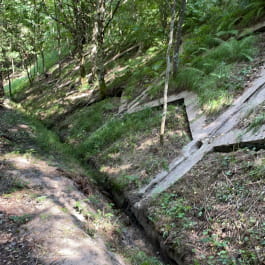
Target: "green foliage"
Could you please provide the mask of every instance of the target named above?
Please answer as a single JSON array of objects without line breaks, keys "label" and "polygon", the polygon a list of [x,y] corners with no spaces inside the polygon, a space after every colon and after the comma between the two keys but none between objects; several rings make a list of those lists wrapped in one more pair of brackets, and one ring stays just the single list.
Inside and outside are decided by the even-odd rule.
[{"label": "green foliage", "polygon": [[179,72],[177,76],[176,83],[176,85],[182,89],[195,90],[197,90],[196,89],[200,83],[204,75],[204,72],[196,68],[192,67],[183,67]]},{"label": "green foliage", "polygon": [[151,256],[149,256],[144,252],[140,250],[128,250],[126,254],[130,262],[130,264],[135,265],[163,265],[163,263],[156,258]]},{"label": "green foliage", "polygon": [[114,118],[107,122],[101,127],[97,130],[77,148],[80,154],[86,154],[86,157],[90,157],[100,152],[118,139],[126,137],[132,132],[139,131],[145,131],[154,126],[158,125],[160,120],[160,114],[151,109],[146,109],[146,110],[133,114],[125,115],[122,119]]},{"label": "green foliage", "polygon": [[233,38],[229,41],[223,42],[217,47],[211,50],[202,56],[205,61],[204,61],[202,59],[202,63],[197,62],[203,58],[199,57],[193,63],[194,66],[202,66],[204,62],[209,60],[212,60],[223,61],[227,63],[231,63],[237,61],[248,60],[252,60],[252,59],[256,52],[255,47],[253,50],[253,47],[256,41],[256,37],[251,36],[239,41]]},{"label": "green foliage", "polygon": [[[6,181],[4,177],[3,177],[2,181],[4,182],[6,182],[4,181],[9,182],[8,185],[7,190],[6,188],[5,194],[11,194],[17,191],[22,190],[28,187],[28,183],[18,178],[12,178],[7,180]],[[2,177],[1,174],[0,176]]]},{"label": "green foliage", "polygon": [[[172,235],[174,236],[174,243],[177,247],[180,243],[179,236],[175,233],[183,229],[188,230],[194,226],[194,221],[193,223],[188,215],[192,208],[184,198],[180,197],[174,193],[170,193],[166,192],[161,195],[160,196],[156,203],[156,205],[153,211],[149,213],[149,219],[154,223],[160,222],[160,231],[162,235],[165,239]],[[165,219],[165,222],[162,221]]]},{"label": "green foliage", "polygon": [[262,126],[265,124],[265,113],[260,113],[262,114],[258,114],[251,123],[248,130],[254,130],[252,131],[257,132],[261,127]]},{"label": "green foliage", "polygon": [[[26,149],[24,145],[24,140],[28,141],[30,140],[37,145],[42,152],[47,151],[43,153],[48,156],[50,154],[56,155],[59,157],[64,157],[65,163],[70,165],[74,162],[77,162],[73,158],[73,148],[67,145],[60,142],[58,135],[47,129],[42,123],[20,111],[18,109],[15,111],[11,111],[5,112],[1,118],[2,121],[8,123],[8,126],[13,126],[15,129],[18,125],[18,123],[24,124],[29,127],[26,131],[18,129],[18,134],[21,140],[21,145],[19,142],[17,145],[18,151],[23,154],[33,156],[37,156],[37,154],[40,154],[40,150]],[[22,183],[22,188],[25,185]]]},{"label": "green foliage", "polygon": [[8,218],[19,225],[25,224],[25,223],[29,222],[32,217],[31,215],[27,214],[20,216],[11,216]]},{"label": "green foliage", "polygon": [[116,99],[110,98],[99,102],[94,104],[88,108],[84,108],[76,112],[72,115],[67,117],[62,125],[63,126],[65,124],[70,125],[68,130],[68,134],[65,140],[69,143],[72,143],[74,141],[84,141],[88,136],[99,128],[109,119],[110,119],[113,114],[117,109],[118,103]]},{"label": "green foliage", "polygon": [[137,175],[122,175],[112,181],[112,186],[115,191],[121,192],[123,191],[130,185],[140,186],[139,178],[141,178]]},{"label": "green foliage", "polygon": [[[124,87],[124,95],[128,98],[132,98],[137,95],[139,95],[142,91],[153,83],[156,87],[157,80],[165,68],[164,52],[165,46],[161,44],[156,46],[152,46],[142,54],[138,54],[127,59],[116,62],[115,66],[121,67],[123,69],[115,73],[115,79],[111,81],[109,85],[109,89],[112,90],[115,88]],[[162,86],[157,86],[159,90]]]},{"label": "green foliage", "polygon": [[249,173],[250,176],[255,180],[260,180],[264,179],[265,165],[265,159],[263,159],[260,164],[254,166],[254,167]]},{"label": "green foliage", "polygon": [[196,91],[205,110],[210,113],[219,111],[223,106],[231,104],[232,97],[231,90],[238,88],[235,86],[231,87],[231,76],[233,72],[233,67],[234,63],[242,61],[251,61],[257,52],[254,46],[256,42],[256,37],[251,36],[239,41],[233,38],[226,42],[221,40],[219,41],[220,45],[207,51],[205,51],[203,55],[197,56],[189,63],[187,63],[180,70],[176,79],[176,85],[182,89],[186,89]]},{"label": "green foliage", "polygon": [[187,205],[186,201],[182,198],[177,198],[177,195],[172,193],[165,193],[161,199],[161,208],[163,212],[165,215],[175,219],[176,218],[181,219],[185,218],[186,214],[191,208],[191,207]]},{"label": "green foliage", "polygon": [[[28,88],[30,84],[28,78],[25,76],[22,77],[17,79],[15,79],[15,80],[11,82],[12,87],[12,91],[14,95],[15,94],[22,91],[24,92],[26,89],[27,88]],[[6,95],[8,91],[8,85],[6,85],[5,87]]]}]

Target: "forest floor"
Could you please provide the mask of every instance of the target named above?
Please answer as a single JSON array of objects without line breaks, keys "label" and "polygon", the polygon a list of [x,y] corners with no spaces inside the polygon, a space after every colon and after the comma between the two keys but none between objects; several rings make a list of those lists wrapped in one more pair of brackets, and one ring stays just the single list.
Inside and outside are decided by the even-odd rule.
[{"label": "forest floor", "polygon": [[21,265],[56,264],[75,265],[92,264],[97,265],[118,264],[137,264],[146,259],[150,259],[157,264],[161,264],[156,258],[147,256],[153,254],[153,250],[145,241],[140,230],[135,227],[124,214],[114,208],[112,203],[98,191],[96,187],[87,178],[80,166],[61,160],[58,153],[47,152],[37,144],[34,124],[16,111],[9,109],[0,109],[0,120],[0,241],[1,265]]},{"label": "forest floor", "polygon": [[[34,130],[26,123],[18,121],[15,112],[9,117],[11,110],[2,110],[0,117],[1,146],[0,159],[1,174],[9,178],[3,178],[1,201],[1,224],[9,229],[10,233],[3,236],[5,240],[2,244],[6,259],[6,264],[27,264],[27,259],[40,264],[47,258],[49,263],[58,264],[58,256],[61,263],[65,264],[60,255],[65,255],[63,245],[55,258],[48,255],[56,250],[48,239],[43,238],[39,240],[33,229],[37,224],[43,223],[49,233],[59,238],[67,236],[72,240],[68,229],[62,231],[65,235],[59,235],[50,228],[49,223],[55,215],[65,219],[65,225],[72,228],[73,220],[78,220],[79,225],[74,225],[77,234],[84,235],[84,240],[91,238],[102,238],[107,244],[97,243],[97,251],[103,251],[107,261],[124,263],[123,258],[112,253],[127,252],[127,242],[139,249],[130,251],[136,257],[142,248],[147,248],[141,238],[141,233],[129,232],[128,225],[129,221],[113,208],[109,201],[102,202],[102,195],[94,192],[94,187],[82,171],[74,166],[70,172],[68,166],[62,165],[58,166],[58,154],[54,147],[46,157],[38,155],[44,152],[35,143]],[[264,151],[244,149],[227,154],[210,153],[178,182],[150,201],[149,208],[144,212],[152,233],[158,234],[163,244],[173,253],[180,258],[183,264],[206,265],[232,264],[251,265],[263,264],[265,231],[264,216]],[[121,199],[124,195],[134,191],[146,184],[161,170],[167,170],[171,160],[181,152],[181,148],[190,140],[188,125],[183,104],[171,107],[167,127],[167,140],[164,150],[159,146],[159,135],[160,109],[146,111],[117,117],[120,98],[114,97],[92,104],[96,98],[90,90],[84,91],[74,90],[72,86],[77,78],[72,73],[73,66],[65,61],[63,78],[57,79],[56,72],[51,71],[48,80],[41,76],[20,100],[23,107],[55,131],[66,144],[71,147],[75,156],[96,168],[100,181],[109,188],[115,188]],[[235,98],[256,79],[265,61],[264,42],[260,42],[261,54],[251,62],[238,63],[238,72],[242,72],[239,76],[233,75],[231,82],[233,86],[240,81],[245,85],[233,94]],[[244,129],[257,121],[255,126],[264,125],[264,102],[238,125]],[[79,194],[74,184],[65,176],[73,178],[86,195]],[[23,259],[18,263],[10,259],[17,256],[13,250],[20,251]],[[220,113],[226,110],[225,106],[219,113],[206,117],[209,123],[215,120]],[[79,257],[79,240],[73,249],[74,256]],[[125,219],[125,228],[117,224],[118,219]],[[19,245],[20,240],[27,251],[20,250]],[[33,233],[22,232],[29,226]],[[46,214],[47,207],[56,211]],[[150,264],[160,264],[154,259]],[[59,194],[59,198],[54,196],[54,191]],[[21,206],[14,211],[15,204]],[[99,260],[93,264],[101,264]],[[47,188],[39,189],[40,185]],[[13,239],[16,247],[12,245]]]}]

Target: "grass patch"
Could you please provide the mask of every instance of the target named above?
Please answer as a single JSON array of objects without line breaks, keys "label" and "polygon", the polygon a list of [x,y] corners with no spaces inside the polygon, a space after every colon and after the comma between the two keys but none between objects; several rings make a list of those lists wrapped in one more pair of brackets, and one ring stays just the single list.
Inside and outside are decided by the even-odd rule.
[{"label": "grass patch", "polygon": [[248,131],[249,130],[254,130],[252,131],[257,132],[265,123],[265,113],[260,113],[260,114],[256,116],[250,124]]},{"label": "grass patch", "polygon": [[12,196],[12,193],[28,188],[28,183],[18,178],[8,177],[7,177],[4,175],[0,174],[1,179],[0,182],[0,183],[4,190],[0,191],[0,194],[8,195]]},{"label": "grass patch", "polygon": [[155,111],[151,109],[147,109],[137,113],[125,115],[122,119],[114,118],[105,124],[97,130],[78,148],[81,153],[85,153],[87,158],[97,154],[114,142],[121,138],[125,138],[133,132],[138,131],[144,131],[148,129],[158,125],[161,117],[161,112],[155,114]]},{"label": "grass patch", "polygon": [[115,65],[119,68],[124,69],[114,73],[115,78],[111,81],[109,85],[109,89],[113,89],[121,86],[125,87],[124,94],[127,98],[132,99],[146,88],[162,73],[165,68],[166,63],[163,57],[165,52],[163,44],[158,46],[149,48],[144,54],[135,55],[128,59],[120,60],[115,63],[114,68],[115,70]]},{"label": "grass patch", "polygon": [[[54,133],[50,131],[40,122],[22,112],[18,110],[8,110],[3,112],[0,118],[0,121],[4,128],[9,131],[9,136],[13,139],[19,139],[13,147],[14,151],[23,154],[32,156],[34,152],[34,156],[41,155],[47,156],[51,155],[56,156],[63,158],[66,164],[72,164],[78,162],[73,159],[73,147],[61,143],[58,136]],[[32,150],[32,144],[36,149]]]},{"label": "grass patch", "polygon": [[[11,82],[12,90],[12,94],[15,94],[22,91],[25,91],[28,86],[29,88],[30,84],[28,78],[26,76],[22,76],[22,77],[16,79]],[[5,86],[5,92],[7,96],[9,92],[9,90],[8,85]]]},{"label": "grass patch", "polygon": [[100,171],[112,184],[112,188],[119,192],[138,188],[145,184],[157,173],[162,169],[167,170],[169,162],[176,156],[183,145],[189,141],[188,130],[183,107],[170,105],[168,109],[168,117],[166,127],[167,128],[165,140],[165,144],[162,148],[159,142],[159,131],[162,113],[160,108],[148,109],[137,113],[125,115],[121,118],[114,118],[89,136],[87,140],[77,148],[81,154],[85,154],[85,159],[94,164]]},{"label": "grass patch", "polygon": [[[44,68],[43,65],[41,56],[38,56],[38,70],[36,64],[32,65],[29,70],[29,73],[33,80],[38,74],[42,74],[55,65],[59,60],[59,56],[57,50],[47,50],[49,51],[44,51],[44,57],[45,59],[44,64]],[[25,71],[21,73],[22,76],[16,79],[11,82],[12,90],[12,94],[15,95],[15,94],[25,92],[26,88],[27,88],[31,85],[30,84],[29,80]],[[65,48],[62,49],[62,58],[69,54],[69,49]],[[8,96],[8,85],[6,85],[5,88],[6,93]]]},{"label": "grass patch", "polygon": [[144,252],[140,250],[133,249],[131,250],[126,251],[125,255],[130,262],[130,264],[135,265],[162,265],[164,264],[155,257],[149,256]]},{"label": "grass patch", "polygon": [[108,120],[109,120],[118,109],[119,99],[113,98],[109,98],[94,104],[90,107],[84,108],[75,112],[71,115],[67,117],[60,125],[59,129],[61,133],[62,128],[67,127],[65,131],[66,134],[64,138],[67,143],[71,143],[75,145],[80,142],[85,141],[90,134],[91,134],[104,124]]},{"label": "grass patch", "polygon": [[17,224],[20,225],[24,224],[28,222],[32,219],[32,216],[29,214],[25,214],[21,216],[11,216],[8,218]]}]

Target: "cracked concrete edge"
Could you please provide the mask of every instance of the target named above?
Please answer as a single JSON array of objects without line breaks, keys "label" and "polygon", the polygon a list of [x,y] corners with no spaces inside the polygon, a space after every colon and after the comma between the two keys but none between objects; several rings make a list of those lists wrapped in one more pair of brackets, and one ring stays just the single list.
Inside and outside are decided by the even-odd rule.
[{"label": "cracked concrete edge", "polygon": [[[183,153],[172,161],[168,172],[164,171],[160,172],[151,182],[141,189],[139,190],[140,200],[134,204],[134,207],[139,208],[143,207],[148,200],[167,189],[183,176],[209,152],[219,145],[230,144],[236,143],[238,135],[232,129],[239,123],[240,119],[246,115],[249,110],[262,103],[265,99],[265,69],[263,69],[264,75],[254,81],[251,87],[243,93],[243,95],[236,99],[234,104],[225,112],[217,118],[223,122],[221,123],[216,123],[216,121],[210,124],[211,129],[209,134],[210,136],[200,140],[203,142],[201,148],[198,149],[192,154],[187,147],[189,144],[183,148]],[[242,141],[247,142],[251,141],[256,142],[264,139],[265,130],[263,125],[260,129],[258,134],[253,135],[253,132],[244,133]],[[213,134],[215,137],[211,137],[211,133],[217,128],[216,133],[227,120],[229,120],[229,126],[226,126],[226,129],[219,134]],[[185,148],[187,152],[184,156]]]},{"label": "cracked concrete edge", "polygon": [[[195,93],[188,91],[182,91],[181,93],[175,94],[169,96],[167,102],[169,103],[173,103],[180,100],[184,100],[184,103],[186,110],[188,120],[190,129],[192,136],[193,139],[198,139],[202,137],[201,134],[202,129],[206,126],[206,117],[203,113],[200,106],[199,102],[198,97]],[[131,108],[127,109],[126,113],[133,113],[144,110],[144,109],[158,107],[164,104],[164,98],[160,98],[155,100],[154,100],[144,104],[134,104]],[[122,106],[121,109],[124,109],[124,106]]]},{"label": "cracked concrete edge", "polygon": [[217,132],[222,126],[226,121],[230,119],[230,117],[234,116],[236,112],[238,112],[241,106],[249,100],[259,89],[264,90],[263,86],[265,85],[265,68],[263,68],[260,73],[260,77],[255,80],[251,83],[249,88],[244,91],[242,95],[238,97],[230,107],[213,122],[208,125],[205,127],[205,131],[204,133],[211,136],[215,136]]}]

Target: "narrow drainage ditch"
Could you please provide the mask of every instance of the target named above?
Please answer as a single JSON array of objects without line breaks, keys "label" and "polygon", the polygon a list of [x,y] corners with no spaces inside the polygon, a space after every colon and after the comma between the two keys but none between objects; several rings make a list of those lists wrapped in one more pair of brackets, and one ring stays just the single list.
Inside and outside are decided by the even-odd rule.
[{"label": "narrow drainage ditch", "polygon": [[[131,195],[127,196],[123,193],[115,191],[115,189],[107,176],[101,173],[98,169],[93,161],[87,161],[83,166],[94,171],[97,176],[96,181],[98,185],[98,188],[102,195],[108,198],[114,204],[114,208],[118,209],[129,219],[130,226],[125,225],[127,230],[125,234],[129,237],[127,239],[127,244],[139,248],[140,250],[144,248],[150,254],[165,264],[170,265],[183,265],[183,262],[181,262],[182,257],[177,257],[173,249],[169,249],[163,242],[162,236],[157,233],[146,215],[144,210],[139,211],[133,208],[134,201],[135,203],[137,199],[130,196]],[[60,137],[56,132],[52,130],[53,126],[47,126],[42,122],[43,125],[49,130],[56,134],[61,143],[66,144],[63,140],[63,137]],[[132,237],[138,237],[139,241],[140,241],[138,246],[138,240],[136,240],[136,245],[134,241],[133,243]],[[81,188],[80,191],[85,192]]]},{"label": "narrow drainage ditch", "polygon": [[[146,215],[146,210],[148,207],[148,203],[139,209],[134,207],[135,203],[139,200],[138,196],[131,193],[126,194],[123,192],[117,191],[107,176],[101,173],[93,162],[88,160],[85,166],[93,170],[98,177],[102,181],[98,181],[99,189],[103,195],[107,196],[114,204],[118,209],[127,216],[130,221],[131,227],[127,227],[128,231],[124,234],[129,237],[133,234],[136,234],[139,238],[153,255],[157,257],[166,264],[177,265],[184,265],[183,261],[185,257],[186,253],[179,255],[175,249],[165,244],[163,239],[161,235],[154,229],[154,227]],[[254,147],[257,149],[264,149],[265,145],[264,140],[259,141],[246,143],[240,143],[236,145],[220,146],[214,148],[213,152],[232,152],[238,149],[246,147]],[[200,141],[195,145],[199,149],[203,145]],[[131,240],[127,238],[128,242]]]},{"label": "narrow drainage ditch", "polygon": [[[88,169],[92,169],[97,176],[96,180],[99,192],[112,203],[112,201],[114,205],[114,209],[120,210],[122,215],[124,215],[124,220],[127,220],[125,225],[126,229],[126,232],[123,232],[123,237],[124,235],[128,238],[124,238],[123,241],[126,241],[124,245],[135,247],[140,250],[145,250],[146,253],[156,258],[164,264],[171,265],[182,265],[182,262],[177,262],[178,259],[169,254],[167,247],[163,242],[163,240],[161,236],[157,234],[146,216],[142,213],[137,213],[132,209],[133,201],[123,193],[115,191],[114,187],[107,176],[101,173],[96,167],[93,161],[88,161],[82,165]],[[57,136],[61,143],[66,144],[59,135]],[[79,188],[80,192],[84,192],[85,187]],[[46,128],[54,133],[56,132],[46,127]],[[46,125],[43,123],[44,127]],[[74,182],[76,181],[72,179]]]},{"label": "narrow drainage ditch", "polygon": [[[135,209],[133,206],[137,199],[132,194],[127,196],[124,192],[116,191],[114,186],[107,176],[98,171],[98,170],[93,163],[93,170],[98,173],[98,175],[102,181],[99,185],[103,189],[103,193],[112,201],[114,202],[115,206],[119,209],[128,217],[132,224],[132,229],[141,230],[144,239],[154,252],[152,253],[156,253],[164,264],[177,265],[183,265],[183,262],[181,262],[182,257],[177,256],[173,249],[170,249],[164,244],[162,236],[158,234],[146,215],[146,208],[139,209]],[[89,166],[92,167],[91,163]],[[145,206],[148,207],[148,205]]]},{"label": "narrow drainage ditch", "polygon": [[[100,172],[93,160],[88,160],[84,166],[89,168],[93,170],[97,176],[96,180],[102,193],[108,197],[108,199],[112,201],[116,207],[122,211],[129,219],[132,225],[128,232],[129,235],[134,231],[138,231],[137,233],[139,236],[145,243],[155,256],[158,256],[160,260],[166,264],[177,265],[182,265],[184,264],[182,260],[185,258],[185,253],[180,256],[178,252],[173,248],[165,244],[163,237],[155,229],[155,228],[146,215],[146,211],[148,207],[148,204],[144,205],[141,209],[135,208],[134,205],[139,199],[136,194],[125,194],[125,192],[117,191],[107,175]],[[168,104],[175,106],[177,102],[178,104],[183,106],[184,108],[186,124],[188,124],[188,134],[192,142],[192,134],[187,115],[186,108],[184,103],[184,99],[175,101]],[[195,143],[195,148],[198,149],[204,144],[200,141]],[[64,143],[62,136],[58,138]],[[161,109],[161,106],[158,106],[157,109]]]}]

